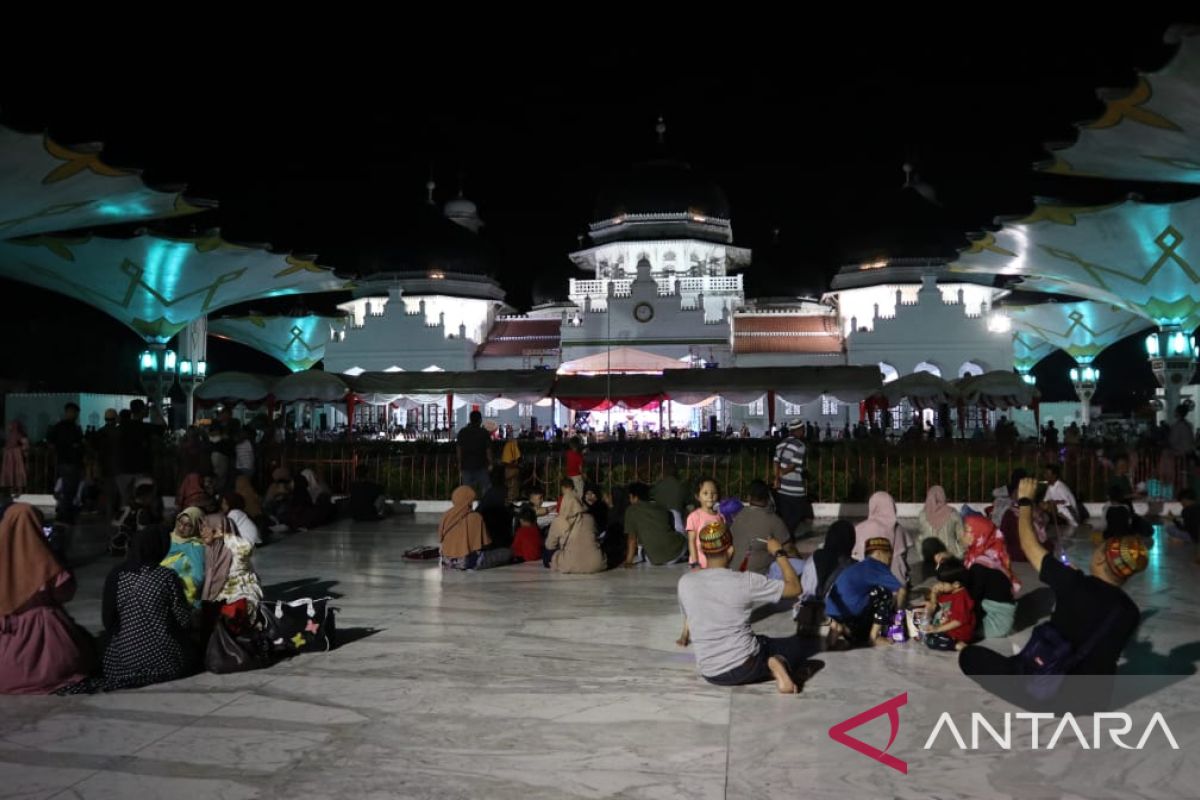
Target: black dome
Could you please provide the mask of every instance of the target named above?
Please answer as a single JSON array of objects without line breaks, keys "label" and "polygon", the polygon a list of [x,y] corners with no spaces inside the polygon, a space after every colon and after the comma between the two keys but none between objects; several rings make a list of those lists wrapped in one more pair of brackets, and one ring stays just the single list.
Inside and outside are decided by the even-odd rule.
[{"label": "black dome", "polygon": [[869,202],[855,216],[855,229],[843,232],[841,238],[840,259],[843,264],[865,263],[885,259],[953,259],[960,248],[967,244],[964,223],[954,219],[944,209],[925,197],[915,187],[907,186],[901,189],[889,191]]},{"label": "black dome", "polygon": [[612,179],[599,195],[594,208],[594,221],[603,221],[627,214],[680,213],[688,212],[729,220],[731,213],[728,200],[721,188],[690,167],[687,163],[673,160],[657,160],[636,165],[633,169]]},{"label": "black dome", "polygon": [[494,274],[494,261],[487,243],[478,235],[446,218],[437,206],[424,203],[407,225],[386,236],[375,236],[376,245],[363,250],[358,272],[359,276],[390,272],[426,272],[435,270],[482,276]]}]

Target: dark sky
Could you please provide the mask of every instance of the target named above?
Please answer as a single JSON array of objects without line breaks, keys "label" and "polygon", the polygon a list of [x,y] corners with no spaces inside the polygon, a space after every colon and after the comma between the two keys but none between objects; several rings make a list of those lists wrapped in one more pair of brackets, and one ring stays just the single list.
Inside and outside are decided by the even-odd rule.
[{"label": "dark sky", "polygon": [[[1034,193],[1071,199],[1115,198],[1134,187],[1033,175],[1029,165],[1044,156],[1043,142],[1072,139],[1073,123],[1099,114],[1096,87],[1131,85],[1137,68],[1159,68],[1171,55],[1161,38],[1172,18],[1115,16],[1092,25],[971,23],[944,34],[932,25],[880,25],[876,32],[813,25],[775,41],[712,30],[697,36],[650,32],[590,40],[565,35],[483,49],[444,41],[423,45],[410,41],[356,60],[289,46],[276,58],[239,71],[213,64],[188,79],[167,75],[132,86],[97,83],[85,91],[64,91],[47,83],[7,84],[0,90],[0,122],[21,130],[47,130],[61,142],[104,141],[110,163],[141,168],[151,184],[186,183],[190,194],[217,199],[221,207],[188,222],[203,228],[218,226],[231,240],[269,242],[352,273],[365,253],[415,235],[410,222],[423,200],[431,167],[443,202],[462,184],[487,223],[485,234],[510,303],[527,308],[533,274],[565,286],[571,267],[565,256],[586,228],[597,192],[607,176],[655,153],[654,120],[666,116],[668,151],[716,179],[730,198],[736,242],[765,255],[780,230],[771,261],[789,285],[821,287],[857,244],[889,229],[907,161],[936,189],[941,204],[904,234],[943,243],[1005,214],[1026,211]],[[0,352],[0,376],[55,388],[132,386],[138,339],[122,326],[78,303],[0,280],[12,312],[0,321],[0,334],[34,344]],[[279,372],[282,367],[241,347],[213,344],[213,366]]]}]

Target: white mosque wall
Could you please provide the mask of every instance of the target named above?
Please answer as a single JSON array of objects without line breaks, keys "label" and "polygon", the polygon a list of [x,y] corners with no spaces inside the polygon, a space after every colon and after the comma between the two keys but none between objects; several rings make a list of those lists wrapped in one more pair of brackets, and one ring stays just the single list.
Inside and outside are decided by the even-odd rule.
[{"label": "white mosque wall", "polygon": [[[920,290],[912,293],[912,301],[905,300],[901,288],[901,303],[894,306],[889,316],[868,314],[866,318],[847,316],[847,310],[839,298],[844,323],[853,322],[856,329],[847,335],[847,360],[850,365],[881,364],[893,368],[898,377],[920,370],[934,372],[951,381],[968,371],[973,372],[1012,369],[1013,353],[1011,334],[991,331],[985,314],[980,313],[982,306],[972,306],[964,289],[960,303],[957,289],[952,300],[947,302],[945,287],[936,287],[930,277]],[[893,286],[892,297],[894,303],[896,292]]]},{"label": "white mosque wall", "polygon": [[421,309],[422,300],[418,299],[412,313],[407,310],[404,303],[390,303],[381,308],[382,314],[369,313],[363,318],[363,325],[354,325],[346,331],[343,339],[332,341],[327,345],[324,362],[326,371],[342,373],[352,370],[363,371],[420,371],[435,367],[444,371],[470,371],[474,369],[474,356],[478,340],[470,338],[463,323],[453,330],[436,317],[430,322],[428,307]]},{"label": "white mosque wall", "polygon": [[[838,304],[844,332],[847,336],[852,333],[851,325],[852,319],[859,330],[873,330],[877,320],[895,319],[899,307],[916,304],[922,286],[918,284],[884,284],[859,288],[843,289],[838,292]],[[990,308],[1000,290],[990,287],[966,283],[946,283],[936,286],[945,304],[960,304],[967,315],[976,316],[982,315],[985,308]]]}]

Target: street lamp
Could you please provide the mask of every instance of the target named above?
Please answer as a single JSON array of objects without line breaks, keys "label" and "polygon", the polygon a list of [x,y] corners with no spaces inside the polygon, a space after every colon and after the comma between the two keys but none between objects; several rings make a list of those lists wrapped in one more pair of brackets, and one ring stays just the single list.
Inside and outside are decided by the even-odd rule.
[{"label": "street lamp", "polygon": [[150,399],[150,404],[161,411],[163,403],[175,381],[177,356],[174,351],[166,348],[164,344],[156,344],[140,353],[138,358],[139,380],[143,390]]},{"label": "street lamp", "polygon": [[185,390],[187,398],[187,424],[191,425],[194,418],[194,392],[196,387],[205,380],[207,373],[207,362],[203,360],[195,360],[185,359],[178,362],[178,375],[181,386]]},{"label": "street lamp", "polygon": [[1097,384],[1100,378],[1100,370],[1086,363],[1080,368],[1072,368],[1069,372],[1070,379],[1081,401],[1081,423],[1086,426],[1090,420],[1090,402],[1095,393]]},{"label": "street lamp", "polygon": [[1195,371],[1197,351],[1195,337],[1187,334],[1177,325],[1164,325],[1156,332],[1149,334],[1145,340],[1145,347],[1154,375],[1164,390],[1166,411],[1168,415],[1179,405],[1182,387],[1190,381]]}]

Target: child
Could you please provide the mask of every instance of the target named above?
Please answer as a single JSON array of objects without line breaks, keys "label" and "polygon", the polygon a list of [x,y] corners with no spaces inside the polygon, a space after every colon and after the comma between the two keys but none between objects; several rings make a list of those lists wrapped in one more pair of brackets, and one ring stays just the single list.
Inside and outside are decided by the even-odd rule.
[{"label": "child", "polygon": [[524,562],[536,562],[542,560],[542,536],[537,524],[537,516],[533,508],[523,507],[517,514],[518,527],[514,535],[512,547],[512,553],[515,559]]},{"label": "child", "polygon": [[[560,512],[564,501],[567,496],[579,498],[575,491],[575,482],[570,478],[563,478],[560,484],[560,496],[556,509],[556,514]],[[542,554],[543,567],[550,568],[556,549],[544,548]]]},{"label": "child", "polygon": [[830,625],[827,649],[838,649],[852,643],[865,643],[876,646],[885,646],[891,643],[885,632],[893,618],[897,605],[897,595],[904,586],[890,569],[893,553],[891,540],[883,537],[871,537],[864,544],[864,559],[845,568],[838,575],[825,599],[825,609]]},{"label": "child", "polygon": [[707,525],[714,522],[725,522],[718,509],[720,494],[720,487],[714,478],[703,478],[698,482],[696,492],[697,508],[688,515],[685,526],[688,543],[689,563],[692,568],[702,567],[706,566],[706,559],[696,544],[696,536]]},{"label": "child", "polygon": [[960,559],[949,557],[941,559],[937,569],[938,582],[931,590],[928,607],[933,610],[932,620],[922,628],[926,645],[931,649],[942,650],[963,650],[974,636],[976,623],[973,600],[964,586],[967,575],[966,567]]},{"label": "child", "polygon": [[530,488],[528,502],[520,504],[519,510],[528,509],[534,513],[537,527],[544,528],[549,526],[551,513],[545,506],[545,496],[544,489],[539,485],[535,485]]}]

